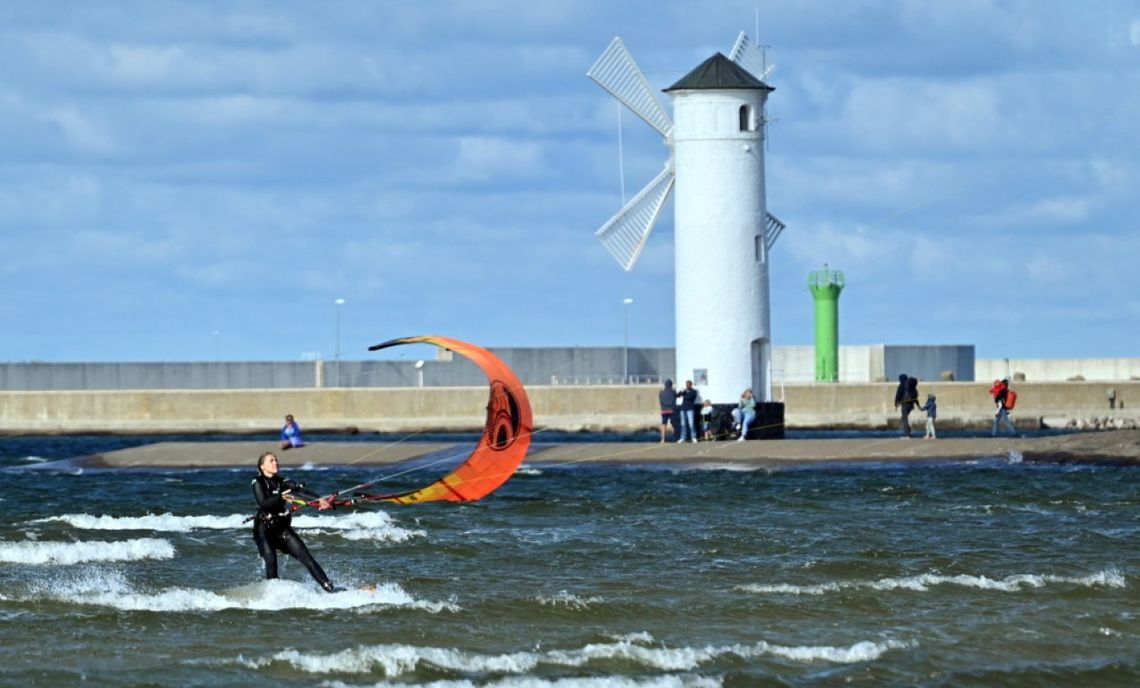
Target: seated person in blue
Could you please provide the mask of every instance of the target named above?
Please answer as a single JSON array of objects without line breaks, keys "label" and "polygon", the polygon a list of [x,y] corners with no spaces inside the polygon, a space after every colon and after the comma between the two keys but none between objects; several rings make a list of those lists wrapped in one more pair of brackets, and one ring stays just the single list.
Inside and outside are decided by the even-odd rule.
[{"label": "seated person in blue", "polygon": [[294,421],[294,417],[290,414],[285,416],[285,424],[281,430],[280,439],[281,437],[280,447],[283,451],[292,448],[304,446],[300,426]]}]

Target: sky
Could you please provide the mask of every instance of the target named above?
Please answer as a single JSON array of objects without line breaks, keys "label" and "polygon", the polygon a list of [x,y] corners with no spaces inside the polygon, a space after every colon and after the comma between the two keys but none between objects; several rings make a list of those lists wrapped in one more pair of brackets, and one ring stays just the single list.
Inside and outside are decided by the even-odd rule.
[{"label": "sky", "polygon": [[633,271],[624,272],[592,234],[663,165],[668,153],[660,137],[584,74],[614,36],[621,36],[655,89],[664,89],[717,51],[728,53],[740,30],[758,38],[772,64],[767,172],[768,210],[788,224],[771,253],[772,338],[775,346],[812,344],[814,312],[806,275],[826,264],[845,273],[839,324],[840,344],[974,344],[978,358],[1140,357],[1140,4],[1129,1],[987,0],[534,0],[85,2],[0,0],[0,361],[232,361],[371,357],[366,346],[395,337],[438,333],[490,347],[621,346],[670,347],[674,342],[672,202]]}]

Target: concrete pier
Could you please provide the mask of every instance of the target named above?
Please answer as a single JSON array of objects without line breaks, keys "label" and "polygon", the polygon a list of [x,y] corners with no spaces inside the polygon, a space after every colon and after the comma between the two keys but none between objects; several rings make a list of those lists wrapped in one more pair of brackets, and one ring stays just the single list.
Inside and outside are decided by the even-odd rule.
[{"label": "concrete pier", "polygon": [[[473,431],[482,428],[488,392],[487,386],[312,389],[0,391],[0,433],[38,434],[51,433],[264,433],[279,430],[286,412],[295,415],[303,430],[341,432],[354,427],[363,432]],[[659,423],[657,385],[557,386],[527,386],[537,429],[631,432],[650,429]],[[1014,383],[1020,398],[1012,417],[1021,428],[1086,424],[1111,427],[1136,427],[1140,420],[1140,381]],[[867,429],[897,427],[898,414],[893,405],[894,383],[822,383],[780,386],[773,389],[775,400],[784,402],[787,429],[826,428]],[[989,428],[993,410],[987,382],[921,382],[920,395],[937,394],[940,428]],[[736,403],[735,399],[713,399],[714,403]],[[921,427],[921,413],[911,417]]]},{"label": "concrete pier", "polygon": [[[968,461],[993,458],[1013,461],[1140,464],[1140,430],[1123,430],[1031,438],[957,438],[928,441],[919,439],[881,438],[857,439],[736,441],[688,443],[576,443],[544,444],[537,435],[525,463],[533,465],[562,466],[598,463],[693,465],[730,468],[788,468],[831,463]],[[278,452],[276,442],[181,442],[159,443],[86,457],[67,462],[68,467],[123,468],[253,467],[262,451],[276,451],[284,467],[311,465],[367,466],[393,464],[430,455],[440,458],[440,466],[453,466],[465,459],[475,443],[382,442],[316,442],[299,449]]]}]

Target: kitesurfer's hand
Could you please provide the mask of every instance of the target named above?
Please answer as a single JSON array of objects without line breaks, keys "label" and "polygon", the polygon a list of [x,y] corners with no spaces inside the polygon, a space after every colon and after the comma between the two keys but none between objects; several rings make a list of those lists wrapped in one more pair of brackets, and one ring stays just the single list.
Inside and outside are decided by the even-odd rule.
[{"label": "kitesurfer's hand", "polygon": [[331,502],[329,498],[320,498],[317,503],[319,510],[327,510],[332,508]]}]

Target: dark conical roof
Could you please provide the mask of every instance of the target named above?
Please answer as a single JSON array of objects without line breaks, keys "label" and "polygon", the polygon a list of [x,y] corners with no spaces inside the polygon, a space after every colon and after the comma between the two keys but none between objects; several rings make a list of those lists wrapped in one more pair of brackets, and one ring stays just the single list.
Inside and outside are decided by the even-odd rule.
[{"label": "dark conical roof", "polygon": [[723,55],[719,52],[702,63],[664,91],[685,90],[741,89],[759,89],[769,91],[775,90]]}]

